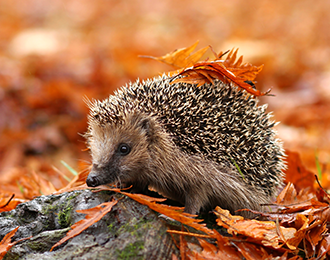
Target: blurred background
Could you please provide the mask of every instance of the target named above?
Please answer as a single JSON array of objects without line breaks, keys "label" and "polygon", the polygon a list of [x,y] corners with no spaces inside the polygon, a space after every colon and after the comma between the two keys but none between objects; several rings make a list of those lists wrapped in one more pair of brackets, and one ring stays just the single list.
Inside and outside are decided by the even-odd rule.
[{"label": "blurred background", "polygon": [[82,135],[86,130],[87,108],[83,101],[84,97],[102,99],[127,82],[155,76],[173,68],[149,59],[139,58],[138,55],[161,56],[178,48],[187,47],[199,40],[199,48],[211,45],[216,52],[239,48],[239,54],[244,56],[244,60],[256,65],[264,64],[264,68],[257,78],[257,88],[264,90],[271,88],[276,97],[260,97],[260,103],[268,103],[275,119],[282,122],[277,129],[286,149],[299,152],[305,165],[315,172],[317,155],[323,171],[329,171],[330,157],[330,1],[320,1],[302,0],[298,1],[234,0],[229,1],[215,0],[166,0],[158,1],[148,0],[130,1],[108,0],[58,0],[54,1],[32,0],[16,1],[2,0],[0,6],[0,188],[8,187],[9,183],[15,185],[13,176],[22,176],[37,173],[48,179],[58,188],[66,182],[55,172],[67,172],[61,161],[65,162],[78,171],[84,169],[90,160]]}]

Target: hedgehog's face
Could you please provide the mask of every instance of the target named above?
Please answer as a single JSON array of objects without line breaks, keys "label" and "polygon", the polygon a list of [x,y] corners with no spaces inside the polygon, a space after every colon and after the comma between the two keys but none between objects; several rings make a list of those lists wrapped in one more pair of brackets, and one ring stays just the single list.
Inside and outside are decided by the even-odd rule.
[{"label": "hedgehog's face", "polygon": [[121,124],[113,125],[105,125],[101,126],[96,124],[90,124],[90,136],[88,140],[93,162],[93,166],[86,182],[88,186],[95,187],[104,184],[112,183],[127,184],[139,182],[145,182],[146,171],[149,157],[149,152],[151,123],[151,119],[145,116],[129,115],[125,118],[124,118]]}]

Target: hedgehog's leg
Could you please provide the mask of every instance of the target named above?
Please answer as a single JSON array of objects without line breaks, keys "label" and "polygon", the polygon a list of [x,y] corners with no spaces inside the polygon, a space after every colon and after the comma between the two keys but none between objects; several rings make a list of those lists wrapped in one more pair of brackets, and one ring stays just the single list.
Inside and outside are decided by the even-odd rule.
[{"label": "hedgehog's leg", "polygon": [[197,199],[193,196],[186,195],[185,198],[185,207],[184,212],[187,213],[191,214],[196,215],[198,214],[202,206],[198,199]]}]

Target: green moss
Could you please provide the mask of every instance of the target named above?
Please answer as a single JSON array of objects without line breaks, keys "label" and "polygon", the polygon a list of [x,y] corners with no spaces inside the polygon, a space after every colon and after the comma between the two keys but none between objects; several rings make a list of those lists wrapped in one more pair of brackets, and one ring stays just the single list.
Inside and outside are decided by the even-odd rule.
[{"label": "green moss", "polygon": [[15,256],[10,255],[10,257],[8,257],[5,255],[3,259],[6,260],[19,260],[20,259],[20,255],[13,255]]},{"label": "green moss", "polygon": [[[120,249],[116,250],[118,255],[116,259],[144,259],[143,255],[144,245],[144,238],[145,232],[151,228],[153,220],[133,218],[128,222],[120,227],[115,233],[118,237],[123,234],[127,235],[128,234],[132,237],[134,237],[135,243],[126,243],[124,249]],[[114,232],[115,225],[109,225],[108,228],[111,229],[111,232]]]},{"label": "green moss", "polygon": [[117,250],[118,254],[118,258],[116,259],[121,259],[123,260],[128,259],[132,259],[134,256],[134,259],[143,259],[143,255],[141,255],[139,257],[139,253],[141,254],[141,252],[144,248],[144,242],[142,241],[136,241],[136,242],[128,244],[123,250]]},{"label": "green moss", "polygon": [[40,241],[32,241],[28,243],[27,242],[28,247],[32,250],[38,252],[43,252],[47,250],[49,250],[49,248],[45,248],[45,247],[44,243],[40,243]]},{"label": "green moss", "polygon": [[42,213],[45,215],[49,215],[47,214],[51,213],[56,210],[59,206],[60,205],[49,205],[49,206],[42,209]]},{"label": "green moss", "polygon": [[122,226],[116,231],[116,235],[118,235],[118,236],[122,233],[130,233],[131,236],[140,237],[143,235],[143,230],[148,230],[151,226],[151,221],[145,220],[146,219],[138,220],[135,218],[134,218],[129,222],[128,222]]},{"label": "green moss", "polygon": [[112,223],[107,226],[110,233],[111,232],[112,233],[113,232],[115,227],[114,224],[115,223]]},{"label": "green moss", "polygon": [[61,227],[64,228],[69,226],[71,221],[71,215],[73,208],[72,206],[69,206],[67,207],[58,213],[58,221]]},{"label": "green moss", "polygon": [[71,201],[77,197],[80,193],[78,192],[76,192],[67,197],[66,201],[60,204],[49,205],[49,206],[44,208],[42,212],[42,213],[46,215],[58,211],[58,222],[62,228],[68,227],[70,225],[71,219],[71,215],[73,208],[72,204],[71,206]]}]

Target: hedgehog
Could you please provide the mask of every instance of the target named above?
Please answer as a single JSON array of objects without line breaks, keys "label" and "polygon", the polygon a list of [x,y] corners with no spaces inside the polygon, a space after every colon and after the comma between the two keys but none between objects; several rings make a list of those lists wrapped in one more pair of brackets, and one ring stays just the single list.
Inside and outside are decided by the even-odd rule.
[{"label": "hedgehog", "polygon": [[132,192],[147,192],[149,187],[167,198],[177,201],[185,206],[185,213],[197,214],[202,210],[208,210],[218,206],[227,209],[234,214],[249,216],[248,211],[237,211],[243,209],[263,211],[263,205],[270,202],[282,185],[285,153],[274,129],[277,122],[271,120],[272,114],[266,112],[267,105],[258,105],[258,99],[235,85],[217,80],[212,84],[197,85],[186,83],[172,83],[173,78],[165,75],[150,79],[127,84],[103,101],[97,100],[88,101],[90,112],[88,118],[87,143],[92,159],[92,167],[86,181],[88,187],[95,187],[104,184],[115,184],[122,188],[132,186]]}]

